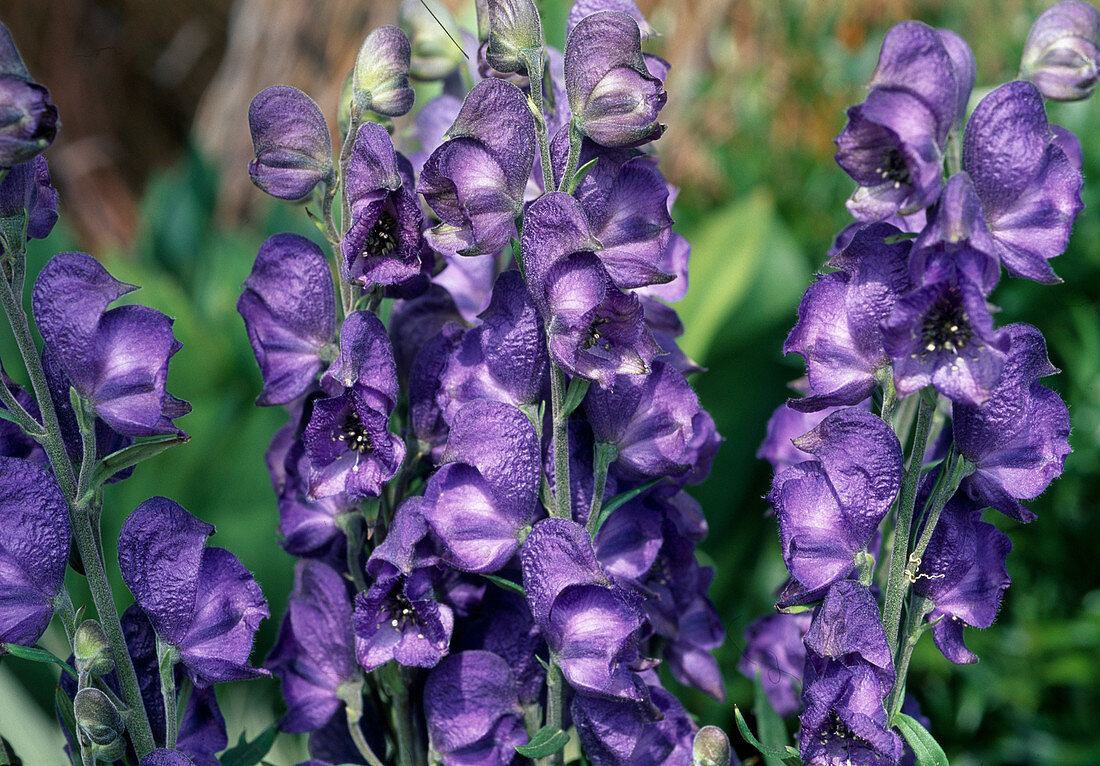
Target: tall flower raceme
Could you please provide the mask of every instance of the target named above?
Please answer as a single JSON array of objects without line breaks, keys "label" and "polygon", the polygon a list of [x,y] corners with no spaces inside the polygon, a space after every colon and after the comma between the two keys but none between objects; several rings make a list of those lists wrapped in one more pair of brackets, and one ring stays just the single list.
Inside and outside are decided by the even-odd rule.
[{"label": "tall flower raceme", "polygon": [[[0,518],[5,534],[0,544],[0,655],[59,663],[64,669],[55,701],[73,764],[91,764],[98,760],[151,764],[190,763],[214,765],[227,744],[225,724],[212,685],[268,673],[248,664],[254,634],[268,610],[256,582],[231,552],[204,544],[213,529],[167,498],[150,498],[126,519],[118,542],[120,571],[137,603],[120,615],[108,578],[99,529],[104,508],[103,484],[126,479],[140,462],[189,439],[174,421],[190,412],[190,405],[167,390],[169,362],[180,349],[170,316],[139,304],[111,305],[137,287],[118,281],[90,254],[62,252],[34,269],[39,273],[30,291],[32,314],[25,313],[26,240],[46,238],[57,219],[57,198],[44,155],[58,128],[57,113],[45,88],[32,80],[6,28],[0,25],[0,300],[30,389],[21,388],[7,373],[18,374],[11,358],[0,372]],[[97,619],[80,620],[64,581],[70,561],[77,575],[86,577]],[[73,654],[67,661],[34,646],[57,614]],[[33,341],[34,326],[44,342],[40,350]],[[0,740],[0,760],[8,756]]]},{"label": "tall flower raceme", "polygon": [[[275,85],[256,96],[249,114],[256,154],[250,170],[257,187],[280,199],[305,201],[328,243],[330,262],[312,240],[284,233],[263,243],[238,304],[264,381],[257,404],[285,406],[290,422],[274,436],[267,460],[278,499],[283,547],[301,560],[278,644],[266,664],[281,680],[289,708],[281,729],[308,735],[314,762],[508,764],[534,759],[562,763],[567,743],[576,741],[591,764],[691,764],[698,727],[654,670],[662,662],[677,681],[723,699],[723,679],[710,652],[724,641],[724,628],[706,594],[713,572],[694,557],[707,523],[684,487],[704,480],[721,439],[684,376],[699,370],[675,345],[682,328],[671,305],[686,293],[688,244],[670,229],[674,190],[663,177],[650,146],[666,129],[659,122],[667,64],[641,51],[650,27],[630,0],[579,1],[571,11],[565,52],[545,47],[539,14],[531,0],[491,0],[478,6],[480,48],[442,53],[442,37],[412,5],[402,11],[412,40],[394,26],[375,30],[362,44],[343,113],[338,155],[313,100],[293,88]],[[441,79],[443,92],[410,115],[409,78]],[[729,763],[729,746],[720,730],[707,731],[698,745],[714,763]],[[189,673],[186,643],[172,638]]]},{"label": "tall flower raceme", "polygon": [[966,665],[979,659],[965,644],[964,626],[989,628],[1010,582],[1005,563],[1012,546],[1007,535],[981,518],[991,508],[1023,524],[1037,519],[1025,506],[1061,474],[1068,452],[1069,414],[1060,397],[1038,381],[1054,372],[1040,330],[1020,323],[997,327],[989,301],[1003,269],[1012,277],[1058,283],[1049,261],[1063,253],[1081,203],[1081,145],[1070,132],[1048,121],[1044,101],[1084,99],[1096,82],[1095,56],[1100,15],[1089,3],[1066,0],[1045,11],[1028,37],[1019,80],[993,88],[967,113],[976,67],[965,42],[951,32],[907,21],[887,32],[866,101],[848,110],[849,123],[837,140],[837,163],[860,185],[847,205],[857,220],[838,237],[825,271],[807,290],[783,350],[803,356],[808,378],[772,418],[761,453],[777,471],[768,500],[777,516],[784,559],[791,577],[777,598],[779,613],[750,626],[741,671],[759,680],[775,714],[800,717],[799,750],[771,742],[766,754],[817,764],[882,764],[947,762],[905,690],[912,649],[926,630],[949,662]]}]

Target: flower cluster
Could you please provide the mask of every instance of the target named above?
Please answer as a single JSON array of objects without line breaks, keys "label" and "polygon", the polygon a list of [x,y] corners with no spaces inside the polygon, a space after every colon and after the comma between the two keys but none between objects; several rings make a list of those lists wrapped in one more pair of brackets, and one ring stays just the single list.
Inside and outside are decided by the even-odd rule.
[{"label": "flower cluster", "polygon": [[[444,764],[503,764],[560,753],[572,725],[590,763],[599,764],[689,763],[697,727],[653,669],[663,660],[674,679],[723,700],[723,680],[712,654],[725,632],[706,593],[714,572],[697,562],[694,548],[708,531],[699,507],[683,489],[704,479],[721,439],[685,377],[698,369],[675,345],[683,328],[670,304],[686,295],[689,245],[670,229],[673,189],[660,173],[650,142],[660,137],[666,63],[641,51],[650,27],[630,0],[579,1],[572,10],[564,53],[544,46],[540,18],[531,0],[489,0],[479,6],[480,47],[467,63],[412,2],[401,11],[408,34],[393,26],[374,30],[360,50],[340,119],[342,143],[334,159],[328,125],[309,95],[276,85],[255,97],[249,115],[256,154],[249,171],[256,186],[276,197],[316,206],[338,279],[319,245],[294,234],[278,234],[263,243],[238,303],[264,382],[257,404],[285,406],[290,422],[275,435],[267,459],[278,502],[282,546],[301,559],[280,635],[266,666],[281,679],[289,708],[280,728],[310,735],[310,753],[320,762],[414,762],[430,752]],[[413,100],[410,79],[441,81],[442,92],[405,121]],[[389,715],[371,702],[387,699]]]},{"label": "flower cluster", "polygon": [[[0,653],[35,658],[50,655],[33,647],[57,613],[73,651],[60,682],[57,705],[73,763],[125,760],[147,766],[178,763],[215,764],[228,739],[211,684],[266,674],[247,662],[259,621],[269,614],[256,582],[231,552],[204,545],[213,529],[167,498],[155,497],[141,504],[126,520],[118,541],[119,569],[136,602],[120,616],[109,585],[99,532],[104,483],[126,479],[137,463],[189,438],[173,421],[189,413],[191,405],[167,392],[168,363],[181,346],[174,336],[171,318],[152,308],[133,304],[110,306],[137,287],[118,281],[93,257],[76,251],[57,254],[41,267],[31,292],[32,316],[23,312],[27,239],[47,237],[57,219],[57,198],[43,154],[58,130],[57,113],[44,87],[32,81],[6,28],[0,25],[0,299],[32,389],[24,390],[0,368],[0,519],[6,532],[0,546]],[[68,562],[88,583],[99,619],[80,621],[64,582]],[[32,319],[44,343],[40,353],[31,335]],[[187,701],[180,719],[176,707],[184,695]]]},{"label": "flower cluster", "polygon": [[922,726],[902,709],[909,656],[922,631],[931,630],[937,646],[952,663],[976,662],[963,640],[963,626],[990,627],[1010,581],[1004,564],[1011,545],[1006,535],[981,518],[988,507],[1024,523],[1036,518],[1021,502],[1035,498],[1060,474],[1070,449],[1068,408],[1040,379],[1054,372],[1040,330],[1022,323],[996,327],[988,300],[1002,273],[1051,284],[1060,281],[1048,262],[1064,252],[1081,200],[1081,145],[1069,131],[1048,122],[1044,101],[1084,98],[1096,82],[1095,56],[1100,15],[1090,4],[1068,0],[1043,13],[1027,41],[1021,79],[993,89],[967,114],[975,73],[974,57],[959,36],[915,22],[901,23],[887,32],[865,102],[848,110],[848,124],[837,140],[836,161],[859,184],[847,206],[857,221],[838,236],[825,272],[807,290],[783,350],[803,356],[807,373],[799,393],[776,411],[760,452],[777,471],[768,500],[779,522],[781,550],[791,578],[778,598],[779,613],[750,627],[741,671],[759,678],[775,710],[785,716],[801,713],[800,751],[806,763],[899,763],[906,751],[903,738]]}]

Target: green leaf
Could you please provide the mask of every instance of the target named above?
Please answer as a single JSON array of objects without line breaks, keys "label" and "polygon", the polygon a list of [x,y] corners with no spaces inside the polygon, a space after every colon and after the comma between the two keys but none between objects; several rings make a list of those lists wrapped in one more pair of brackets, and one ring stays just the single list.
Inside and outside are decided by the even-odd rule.
[{"label": "green leaf", "polygon": [[738,730],[746,741],[766,757],[783,761],[789,758],[799,758],[799,752],[792,747],[774,748],[769,747],[760,742],[752,733],[739,708],[735,704],[734,712]]},{"label": "green leaf", "polygon": [[569,742],[570,736],[558,727],[546,726],[541,729],[530,739],[528,744],[524,746],[515,746],[516,750],[519,754],[529,758],[541,758],[558,752]]},{"label": "green leaf", "polygon": [[512,581],[500,576],[488,574],[481,575],[500,587],[518,594],[522,596],[526,596],[524,588],[520,585]]},{"label": "green leaf", "polygon": [[2,643],[0,648],[15,657],[41,663],[50,663],[58,665],[66,671],[74,678],[77,678],[77,673],[64,661],[46,650],[36,647],[25,647],[17,644],[9,643]]},{"label": "green leaf", "polygon": [[[754,705],[753,710],[762,742],[766,746],[774,750],[784,750],[788,744],[788,735],[784,721],[774,709],[767,698],[760,676],[760,672],[756,671],[754,682]],[[782,759],[765,755],[764,759],[767,766],[777,766],[782,763]]]},{"label": "green leaf", "polygon": [[573,177],[568,187],[565,191],[569,194],[573,194],[586,175],[590,172],[597,162],[599,158],[597,157],[590,160],[578,168]]},{"label": "green leaf", "polygon": [[602,505],[597,523],[595,529],[598,531],[602,525],[614,510],[650,489],[661,481],[664,477],[658,477],[630,490],[615,496]]},{"label": "green leaf", "polygon": [[585,378],[578,377],[574,377],[569,384],[563,404],[561,413],[554,413],[559,420],[563,420],[571,414],[580,404],[583,400],[589,388],[591,381]]},{"label": "green leaf", "polygon": [[901,712],[895,714],[893,722],[914,752],[917,766],[950,766],[947,757],[942,748],[931,734],[917,720]]},{"label": "green leaf", "polygon": [[111,454],[102,459],[93,472],[89,488],[90,492],[94,491],[108,479],[116,473],[157,455],[174,446],[187,442],[189,437],[181,434],[170,434],[146,439]]},{"label": "green leaf", "polygon": [[251,742],[246,741],[245,734],[242,733],[236,746],[224,752],[219,758],[222,766],[256,766],[267,755],[279,733],[276,722],[272,724]]},{"label": "green leaf", "polygon": [[73,742],[78,741],[76,735],[77,729],[74,711],[73,700],[58,686],[55,690],[55,706],[61,719],[63,725],[67,730]]}]

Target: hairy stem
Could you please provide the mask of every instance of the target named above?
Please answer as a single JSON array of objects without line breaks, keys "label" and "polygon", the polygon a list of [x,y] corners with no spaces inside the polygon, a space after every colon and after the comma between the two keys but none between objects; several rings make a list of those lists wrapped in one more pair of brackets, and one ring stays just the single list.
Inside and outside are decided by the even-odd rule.
[{"label": "hairy stem", "polygon": [[347,707],[347,724],[349,733],[356,747],[369,766],[383,766],[382,762],[373,751],[367,742],[362,732],[359,722],[362,713],[352,711],[352,707]]},{"label": "hairy stem", "polygon": [[543,68],[544,56],[542,47],[522,50],[519,55],[527,67],[530,83],[530,95],[528,101],[528,106],[534,118],[536,133],[536,138],[540,151],[544,188],[548,192],[554,190],[553,173],[550,156],[545,115],[545,105],[543,93]]},{"label": "hairy stem", "polygon": [[609,467],[617,455],[617,450],[613,445],[600,443],[596,446],[594,460],[594,483],[593,494],[586,525],[587,530],[590,536],[595,537],[597,531],[602,508],[607,476]]},{"label": "hairy stem", "polygon": [[[546,726],[558,729],[563,728],[564,712],[565,683],[563,674],[555,659],[551,658],[547,675],[547,697]],[[548,756],[543,761],[544,766],[560,766],[564,761],[564,750],[560,750]]]},{"label": "hairy stem", "polygon": [[156,640],[158,661],[165,720],[165,749],[175,749],[178,731],[177,698],[174,670],[178,655],[177,649],[163,642],[159,636]]},{"label": "hairy stem", "polygon": [[892,721],[895,715],[900,709],[903,702],[907,673],[913,651],[925,629],[923,624],[925,616],[934,608],[933,601],[919,596],[910,604],[903,644],[901,648],[901,656],[897,665],[896,680],[886,707],[888,714],[888,721]]},{"label": "hairy stem", "polygon": [[551,515],[558,518],[572,519],[570,489],[568,443],[568,417],[562,415],[566,388],[564,371],[551,359],[550,366],[552,409],[552,435],[555,473],[554,478],[554,506],[551,510]]},{"label": "hairy stem", "polygon": [[566,166],[562,176],[558,191],[569,193],[578,167],[580,152],[583,140],[583,135],[576,128],[573,122],[570,120],[570,140]]}]

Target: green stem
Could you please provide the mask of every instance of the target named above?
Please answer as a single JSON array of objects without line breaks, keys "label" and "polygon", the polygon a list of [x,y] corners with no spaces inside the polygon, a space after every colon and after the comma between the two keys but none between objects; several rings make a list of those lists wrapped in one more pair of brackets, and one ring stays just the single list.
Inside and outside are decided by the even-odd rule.
[{"label": "green stem", "polygon": [[882,621],[892,656],[896,656],[902,608],[908,584],[907,567],[907,557],[917,490],[929,434],[938,396],[921,391],[912,448],[902,484],[897,508],[896,527],[891,554],[889,576],[887,583]]},{"label": "green stem", "polygon": [[391,690],[391,694],[393,714],[393,723],[397,741],[397,748],[398,766],[415,766],[418,762],[414,728],[409,701],[407,686],[408,679],[402,667],[395,673],[397,679]]},{"label": "green stem", "polygon": [[578,167],[580,152],[583,140],[583,135],[577,130],[573,121],[571,119],[570,124],[570,140],[566,166],[562,176],[558,191],[563,192],[569,192],[573,179]]},{"label": "green stem", "polygon": [[363,735],[362,730],[359,724],[361,713],[354,712],[351,707],[346,707],[348,732],[360,753],[364,758],[369,766],[383,766],[382,762],[373,751]]},{"label": "green stem", "polygon": [[924,618],[934,607],[933,601],[919,596],[910,606],[908,617],[906,622],[905,639],[901,649],[901,656],[897,666],[896,680],[887,705],[888,716],[887,720],[892,721],[895,715],[899,711],[904,698],[904,691],[908,669],[914,649],[924,631]]},{"label": "green stem", "polygon": [[552,435],[555,471],[554,479],[555,493],[555,502],[550,514],[554,517],[568,519],[572,519],[569,472],[568,437],[568,416],[562,417],[566,386],[564,373],[552,358],[550,366],[552,409]]},{"label": "green stem", "polygon": [[534,118],[536,130],[536,139],[539,146],[543,177],[544,189],[549,192],[554,190],[553,173],[550,156],[545,115],[545,105],[543,93],[543,51],[541,47],[521,50],[520,55],[528,70],[531,91],[528,101],[528,106]]},{"label": "green stem", "polygon": [[893,429],[894,419],[898,404],[896,390],[893,379],[892,369],[886,368],[881,375],[877,375],[883,392],[883,396],[880,413],[880,418],[889,426]]},{"label": "green stem", "polygon": [[362,552],[364,539],[363,529],[365,520],[361,511],[356,511],[343,514],[337,517],[338,526],[343,529],[346,539],[346,561],[349,573],[358,593],[362,593],[368,590],[360,557]]},{"label": "green stem", "polygon": [[941,471],[931,496],[928,501],[924,528],[909,558],[908,579],[913,582],[918,575],[923,555],[926,550],[944,507],[955,493],[961,482],[974,469],[952,447]]},{"label": "green stem", "polygon": [[4,381],[0,379],[0,400],[14,419],[17,425],[28,435],[40,442],[45,437],[45,432],[42,427],[15,398]]},{"label": "green stem", "polygon": [[617,448],[613,445],[600,443],[596,446],[594,458],[594,486],[592,499],[586,526],[589,535],[594,537],[598,530],[598,523],[601,512],[609,467],[617,455]]},{"label": "green stem", "polygon": [[[565,687],[564,676],[555,659],[551,658],[547,675],[547,705],[545,726],[556,729],[563,729]],[[544,766],[560,766],[564,761],[564,751],[560,750],[543,759]]]},{"label": "green stem", "polygon": [[337,281],[339,286],[343,316],[347,316],[353,309],[355,300],[354,287],[343,279],[342,272],[339,266],[341,259],[340,243],[350,227],[350,204],[347,194],[347,171],[355,141],[362,118],[361,113],[353,103],[351,112],[348,132],[344,139],[339,160],[339,174],[337,183],[341,189],[341,206],[340,241],[334,245],[334,254],[337,265]]},{"label": "green stem", "polygon": [[175,749],[178,731],[177,698],[174,673],[174,669],[178,656],[178,651],[173,647],[167,644],[158,636],[156,640],[158,661],[165,718],[165,749]]}]

